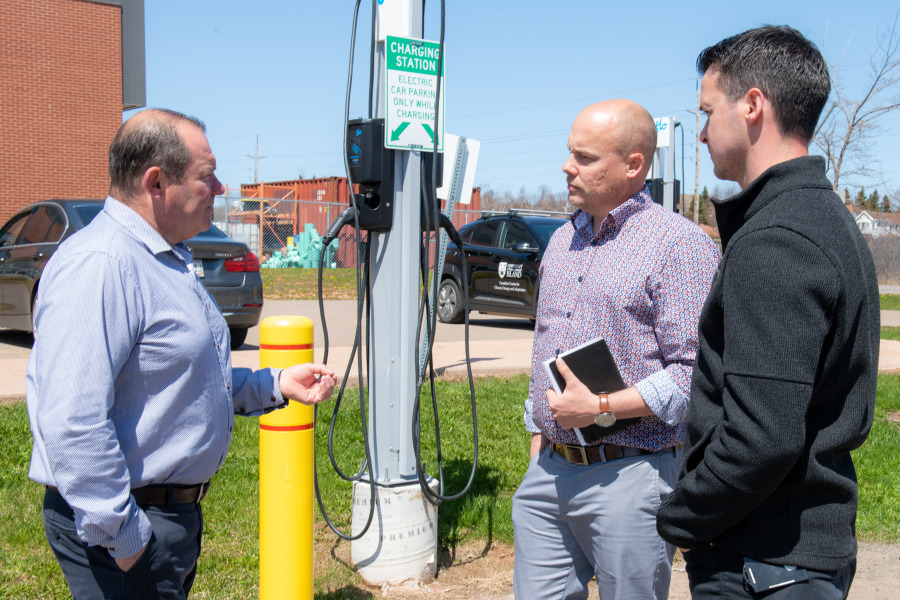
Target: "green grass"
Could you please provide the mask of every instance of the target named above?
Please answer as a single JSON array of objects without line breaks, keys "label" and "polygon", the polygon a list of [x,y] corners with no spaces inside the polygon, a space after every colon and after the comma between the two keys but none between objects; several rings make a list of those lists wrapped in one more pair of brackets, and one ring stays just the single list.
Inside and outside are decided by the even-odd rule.
[{"label": "green grass", "polygon": [[900,374],[879,374],[876,407],[872,429],[864,445],[852,453],[860,486],[859,511],[857,521],[857,531],[861,539],[874,542],[897,543],[900,539],[900,443]]},{"label": "green grass", "polygon": [[881,310],[900,310],[900,295],[882,294],[880,297],[880,302]]},{"label": "green grass", "polygon": [[[488,378],[475,381],[479,418],[479,467],[472,490],[462,499],[439,507],[439,540],[445,565],[463,544],[497,541],[512,545],[511,498],[527,466],[529,439],[521,422],[522,400],[527,394],[528,378],[523,375],[510,378]],[[204,503],[205,526],[204,547],[192,598],[258,598],[258,419],[238,418],[229,458],[214,479],[211,491]],[[43,489],[26,478],[32,443],[24,403],[0,407],[0,538],[0,598],[67,598],[64,580],[45,540],[39,512]],[[900,413],[900,374],[879,375],[877,406],[872,432],[864,446],[853,453],[860,483],[860,508],[857,526],[860,540],[887,543],[900,542],[900,429],[894,420]],[[439,380],[437,386],[444,464],[445,493],[458,492],[467,480],[472,457],[472,436],[467,383]],[[349,565],[349,543],[341,541],[328,529],[317,509],[315,516],[315,597],[321,600],[360,599],[373,597]],[[316,432],[317,466],[326,508],[342,531],[350,530],[351,485],[335,475],[324,451],[333,401],[320,408]],[[344,396],[336,425],[335,454],[340,468],[354,473],[364,455],[358,418],[358,397],[353,389]],[[429,474],[435,474],[436,464],[430,399],[426,391],[423,400],[423,455]]]},{"label": "green grass", "polygon": [[[313,300],[318,298],[318,269],[285,268],[283,269],[260,269],[264,288],[263,295],[266,300]],[[327,300],[356,299],[357,295],[356,269],[341,269],[327,269],[323,271],[323,298]]]},{"label": "green grass", "polygon": [[882,326],[881,329],[880,338],[883,339],[896,341],[900,341],[900,327],[896,326]]}]

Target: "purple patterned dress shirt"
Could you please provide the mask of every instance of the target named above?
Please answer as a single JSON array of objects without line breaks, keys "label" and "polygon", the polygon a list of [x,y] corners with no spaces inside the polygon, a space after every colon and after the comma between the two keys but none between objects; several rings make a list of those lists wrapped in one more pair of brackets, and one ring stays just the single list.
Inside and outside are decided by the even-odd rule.
[{"label": "purple patterned dress shirt", "polygon": [[597,442],[654,450],[682,443],[693,362],[697,352],[697,324],[720,257],[717,246],[697,225],[653,202],[646,188],[609,213],[594,237],[591,215],[579,210],[552,237],[540,266],[540,293],[532,357],[532,369],[529,396],[525,403],[525,427],[533,433],[542,432],[554,443],[579,444],[573,430],[562,428],[550,414],[546,393],[550,386],[541,364],[544,360],[596,337],[605,338],[627,386],[635,386],[654,414]]}]

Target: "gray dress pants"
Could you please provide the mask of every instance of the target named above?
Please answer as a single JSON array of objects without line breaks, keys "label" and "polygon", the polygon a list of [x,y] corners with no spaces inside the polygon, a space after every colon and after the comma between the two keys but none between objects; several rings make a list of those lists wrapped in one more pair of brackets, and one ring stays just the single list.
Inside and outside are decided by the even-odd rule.
[{"label": "gray dress pants", "polygon": [[602,600],[667,598],[675,549],[657,535],[656,515],[661,502],[672,490],[677,481],[681,458],[680,450],[596,463],[586,466],[571,463],[548,447],[532,459],[522,483],[514,496],[512,513],[515,539],[514,587],[517,599],[580,599],[588,597],[587,585],[595,574]]}]

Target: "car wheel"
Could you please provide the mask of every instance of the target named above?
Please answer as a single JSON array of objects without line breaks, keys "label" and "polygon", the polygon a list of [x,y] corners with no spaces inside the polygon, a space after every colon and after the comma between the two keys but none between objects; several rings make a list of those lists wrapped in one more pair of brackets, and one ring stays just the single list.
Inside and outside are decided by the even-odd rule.
[{"label": "car wheel", "polygon": [[231,350],[236,350],[241,347],[246,339],[248,332],[248,328],[230,328],[230,334],[231,340],[230,344]]},{"label": "car wheel", "polygon": [[438,316],[441,322],[446,323],[460,323],[464,321],[463,306],[463,298],[458,285],[453,279],[447,278],[441,284],[438,295],[437,308]]}]

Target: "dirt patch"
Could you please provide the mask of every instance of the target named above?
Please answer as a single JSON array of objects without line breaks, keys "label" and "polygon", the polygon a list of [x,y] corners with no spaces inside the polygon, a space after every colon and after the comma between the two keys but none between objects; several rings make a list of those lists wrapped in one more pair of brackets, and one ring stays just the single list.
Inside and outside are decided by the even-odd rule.
[{"label": "dirt patch", "polygon": [[[400,585],[375,588],[362,584],[360,588],[372,596],[352,596],[390,599],[429,598],[445,600],[513,600],[512,575],[514,553],[511,547],[494,543],[489,549],[473,545],[458,549],[451,565],[441,569],[436,580],[426,584],[410,582]],[[857,572],[849,596],[849,600],[894,600],[897,596],[897,586],[900,579],[900,544],[863,544],[859,548]],[[679,555],[675,562],[669,600],[689,600],[690,596],[684,564]],[[596,587],[591,585],[590,598],[598,598]]]}]

